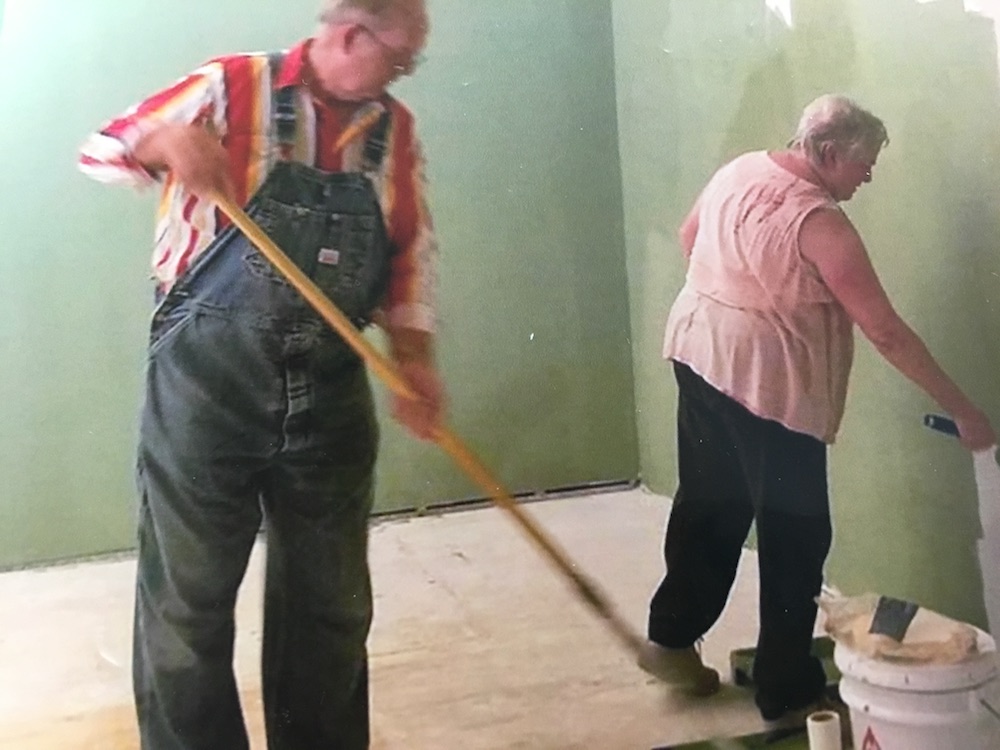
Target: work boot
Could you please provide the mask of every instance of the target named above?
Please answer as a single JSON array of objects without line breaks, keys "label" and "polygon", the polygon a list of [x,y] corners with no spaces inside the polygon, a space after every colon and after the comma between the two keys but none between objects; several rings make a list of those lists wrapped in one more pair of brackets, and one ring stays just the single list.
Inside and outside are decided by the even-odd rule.
[{"label": "work boot", "polygon": [[695,646],[677,649],[664,647],[651,641],[647,641],[643,644],[638,661],[638,666],[670,687],[694,697],[707,697],[718,691],[720,687],[719,673],[704,665]]}]

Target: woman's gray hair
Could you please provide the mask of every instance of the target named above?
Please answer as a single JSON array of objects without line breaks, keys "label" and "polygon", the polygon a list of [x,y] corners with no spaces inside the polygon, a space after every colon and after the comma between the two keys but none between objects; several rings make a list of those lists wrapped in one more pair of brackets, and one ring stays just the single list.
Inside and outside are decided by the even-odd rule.
[{"label": "woman's gray hair", "polygon": [[873,158],[889,141],[887,131],[882,121],[846,96],[827,94],[817,98],[804,109],[795,134],[788,146],[801,149],[812,163],[819,165],[824,145],[832,145],[840,153],[853,158]]}]

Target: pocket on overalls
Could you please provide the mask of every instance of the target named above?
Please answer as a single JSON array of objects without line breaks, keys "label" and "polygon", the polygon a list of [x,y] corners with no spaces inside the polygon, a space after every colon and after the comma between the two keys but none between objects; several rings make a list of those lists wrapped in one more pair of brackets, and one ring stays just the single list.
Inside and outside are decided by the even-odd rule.
[{"label": "pocket on overalls", "polygon": [[162,313],[155,313],[151,327],[148,351],[148,356],[152,356],[161,349],[181,331],[189,325],[194,318],[194,312],[185,308],[176,308],[168,312]]},{"label": "pocket on overalls", "polygon": [[284,276],[275,268],[273,264],[256,249],[251,246],[244,254],[242,258],[243,265],[250,274],[276,284],[283,285],[289,285]]},{"label": "pocket on overalls", "polygon": [[350,214],[332,214],[329,218],[323,246],[318,250],[314,275],[314,281],[341,309],[350,318],[366,317],[372,312],[367,308],[371,271],[371,250],[374,233],[374,220],[371,216]]},{"label": "pocket on overalls", "polygon": [[[272,199],[268,198],[261,201],[260,204],[250,209],[250,216],[264,233],[285,253],[289,252],[289,237],[293,235],[294,229],[283,215],[285,208]],[[248,241],[242,255],[242,263],[245,270],[253,276],[281,285],[288,285],[287,280],[261,252],[252,243]]]}]

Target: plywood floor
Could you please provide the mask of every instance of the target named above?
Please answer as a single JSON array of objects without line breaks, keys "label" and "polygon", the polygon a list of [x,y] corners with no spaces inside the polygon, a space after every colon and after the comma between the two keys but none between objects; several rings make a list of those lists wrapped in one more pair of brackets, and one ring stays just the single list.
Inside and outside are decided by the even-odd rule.
[{"label": "plywood floor", "polygon": [[[375,624],[370,638],[374,750],[570,750],[624,750],[747,733],[762,726],[747,692],[729,685],[710,700],[692,701],[670,695],[633,665],[629,655],[501,511],[487,508],[377,523],[372,530],[371,556],[376,596]],[[131,703],[128,666],[134,560],[122,559],[0,574],[0,750],[129,750],[137,747]],[[576,562],[615,602],[620,612],[641,632],[646,603],[661,574],[660,547],[670,500],[639,490],[535,502],[525,507],[570,553]],[[263,750],[258,659],[263,547],[255,550],[239,603],[236,667],[255,750]],[[726,675],[729,651],[754,644],[756,623],[756,565],[753,553],[746,552],[727,613],[705,641],[705,658]]]}]

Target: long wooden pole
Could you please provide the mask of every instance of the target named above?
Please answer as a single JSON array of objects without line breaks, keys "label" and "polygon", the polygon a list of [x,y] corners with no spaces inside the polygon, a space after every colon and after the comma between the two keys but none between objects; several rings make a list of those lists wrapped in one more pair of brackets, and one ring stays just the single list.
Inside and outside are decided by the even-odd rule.
[{"label": "long wooden pole", "polygon": [[[495,504],[508,513],[555,567],[572,583],[581,599],[603,618],[625,646],[639,656],[643,640],[615,610],[606,596],[586,578],[561,547],[551,539],[452,430],[442,423],[437,429],[434,437],[437,444],[448,453],[464,472],[485,491]],[[416,394],[392,363],[368,342],[351,322],[308,277],[235,202],[220,194],[213,196],[220,207],[259,250],[337,333],[348,343],[390,390],[406,398],[418,398]]]}]

